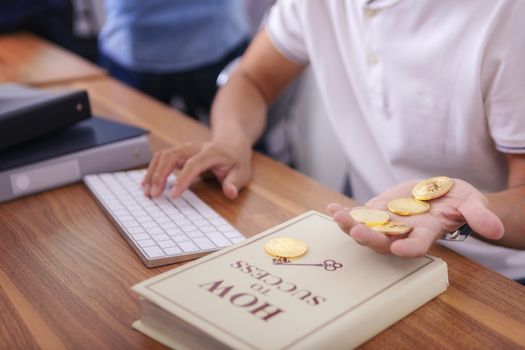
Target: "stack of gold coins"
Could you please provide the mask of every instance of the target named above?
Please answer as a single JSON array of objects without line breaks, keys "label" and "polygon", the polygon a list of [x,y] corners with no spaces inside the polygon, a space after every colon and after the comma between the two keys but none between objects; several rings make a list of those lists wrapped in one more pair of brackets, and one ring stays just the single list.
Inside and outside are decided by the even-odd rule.
[{"label": "stack of gold coins", "polygon": [[425,213],[430,210],[430,203],[426,202],[443,196],[450,191],[453,185],[453,180],[445,176],[439,176],[420,181],[412,190],[412,194],[413,198],[401,198],[392,200],[387,204],[387,208],[393,213],[403,216],[415,215]]},{"label": "stack of gold coins", "polygon": [[353,219],[360,223],[364,224],[368,226],[372,229],[376,231],[384,233],[390,235],[400,235],[408,233],[411,229],[409,226],[403,223],[395,222],[390,221],[390,216],[388,212],[381,210],[372,209],[364,208],[355,208],[349,212]]},{"label": "stack of gold coins", "polygon": [[[416,215],[425,213],[430,210],[430,205],[429,201],[443,196],[450,191],[453,185],[453,180],[445,176],[439,176],[420,181],[412,190],[412,194],[413,198],[400,198],[389,201],[387,205],[388,210],[393,213],[402,216]],[[402,235],[408,233],[412,228],[408,225],[403,223],[390,221],[390,216],[387,211],[363,208],[355,208],[348,213],[358,222],[362,223],[370,227],[374,230],[389,235]]]}]

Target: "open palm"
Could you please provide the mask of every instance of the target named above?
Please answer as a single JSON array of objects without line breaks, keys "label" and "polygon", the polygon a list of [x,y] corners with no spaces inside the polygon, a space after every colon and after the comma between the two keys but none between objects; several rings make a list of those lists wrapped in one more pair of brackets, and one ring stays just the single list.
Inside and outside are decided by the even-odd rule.
[{"label": "open palm", "polygon": [[[402,216],[390,213],[391,221],[406,222],[413,230],[403,237],[397,237],[380,234],[363,225],[356,223],[350,216],[347,209],[335,203],[330,204],[327,209],[343,230],[358,242],[382,253],[393,253],[400,256],[411,257],[424,255],[435,240],[439,238],[445,233],[453,231],[467,222],[475,232],[489,239],[499,239],[503,233],[503,225],[499,218],[487,208],[488,199],[471,185],[459,179],[454,179],[454,186],[445,196],[429,201],[431,208],[427,213],[410,216]],[[396,186],[388,190],[366,203],[365,207],[374,209],[387,210],[387,203],[393,199],[411,197],[411,190],[419,181],[409,181]]]}]

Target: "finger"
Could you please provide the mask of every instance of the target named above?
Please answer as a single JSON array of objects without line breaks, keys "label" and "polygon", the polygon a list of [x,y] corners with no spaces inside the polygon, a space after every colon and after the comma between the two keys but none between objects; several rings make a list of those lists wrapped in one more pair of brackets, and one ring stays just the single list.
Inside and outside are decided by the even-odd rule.
[{"label": "finger", "polygon": [[393,254],[403,257],[409,258],[422,256],[426,254],[435,240],[438,238],[439,232],[436,232],[426,227],[415,227],[406,238],[402,239],[395,240],[391,245],[390,250]]},{"label": "finger", "polygon": [[172,197],[175,198],[177,197],[188,188],[192,181],[203,172],[216,165],[219,161],[215,154],[210,153],[201,151],[194,156],[187,160],[177,178],[171,192]]},{"label": "finger", "polygon": [[349,235],[360,244],[369,247],[375,251],[379,253],[384,254],[390,253],[390,248],[392,243],[392,239],[383,234],[377,232],[373,230],[362,224],[358,224],[353,227],[350,231]]},{"label": "finger", "polygon": [[222,183],[223,192],[226,197],[230,199],[234,199],[238,196],[238,191],[246,185],[249,180],[250,175],[249,174],[249,170],[243,167],[239,167],[235,166],[227,174]]},{"label": "finger", "polygon": [[149,165],[145,176],[142,182],[143,189],[146,196],[151,196],[151,185],[152,177],[157,165],[159,160],[161,156],[161,152],[156,152],[152,160]]},{"label": "finger", "polygon": [[341,204],[333,202],[327,205],[326,210],[327,211],[329,215],[333,216],[337,211],[343,210],[343,206]]},{"label": "finger", "polygon": [[349,234],[350,230],[358,223],[356,221],[352,219],[348,212],[345,208],[341,207],[341,209],[333,213],[332,216],[341,229],[342,230],[347,234]]},{"label": "finger", "polygon": [[188,159],[197,153],[198,153],[201,148],[202,144],[195,142],[190,142],[176,147],[177,155],[176,164],[174,165],[178,168],[182,168],[184,165],[187,159]]},{"label": "finger", "polygon": [[160,195],[163,191],[165,187],[167,178],[175,168],[177,156],[176,152],[164,152],[159,159],[156,167],[152,174],[151,181],[151,196],[155,197]]},{"label": "finger", "polygon": [[477,233],[489,239],[499,239],[503,236],[504,230],[503,222],[491,211],[486,207],[481,198],[477,198],[477,199],[465,201],[458,209],[461,213],[471,228]]}]

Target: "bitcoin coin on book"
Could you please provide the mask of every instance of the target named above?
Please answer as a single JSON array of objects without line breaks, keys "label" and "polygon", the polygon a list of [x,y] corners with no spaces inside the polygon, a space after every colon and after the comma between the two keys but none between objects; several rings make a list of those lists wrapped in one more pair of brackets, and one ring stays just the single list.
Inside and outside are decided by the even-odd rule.
[{"label": "bitcoin coin on book", "polygon": [[271,240],[266,243],[264,247],[265,251],[270,255],[275,257],[288,258],[297,258],[303,256],[307,252],[308,248],[307,244],[305,242],[298,239],[287,237],[279,237]]}]

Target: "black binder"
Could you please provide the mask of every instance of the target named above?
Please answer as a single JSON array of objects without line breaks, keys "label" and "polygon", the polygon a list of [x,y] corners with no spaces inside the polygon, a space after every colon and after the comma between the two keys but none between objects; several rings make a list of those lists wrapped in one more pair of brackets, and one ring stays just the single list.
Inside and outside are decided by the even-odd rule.
[{"label": "black binder", "polygon": [[39,89],[17,84],[0,84],[0,151],[16,145],[60,129],[87,118],[91,117],[91,112],[87,92],[82,90],[71,90],[63,91]]}]

